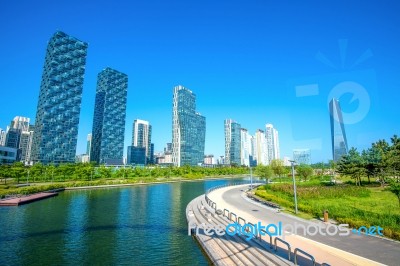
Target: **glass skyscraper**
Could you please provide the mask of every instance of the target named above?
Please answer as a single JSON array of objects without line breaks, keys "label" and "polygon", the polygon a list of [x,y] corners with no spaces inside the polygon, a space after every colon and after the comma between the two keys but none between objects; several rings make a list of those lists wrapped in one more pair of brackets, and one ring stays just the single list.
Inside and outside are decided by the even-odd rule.
[{"label": "glass skyscraper", "polygon": [[85,68],[88,44],[64,33],[59,31],[54,34],[48,43],[43,71],[36,115],[31,155],[34,162],[51,163],[74,162],[76,151],[79,120]]},{"label": "glass skyscraper", "polygon": [[111,68],[106,68],[99,73],[98,76],[95,102],[92,135],[92,139],[90,156],[90,160],[98,163],[115,164],[122,164],[123,156],[125,126],[126,110],[127,95],[128,79],[127,75]]},{"label": "glass skyscraper", "polygon": [[132,146],[137,147],[144,147],[145,149],[145,164],[150,163],[151,161],[151,141],[152,127],[149,122],[144,120],[136,119],[133,124],[132,137]]},{"label": "glass skyscraper", "polygon": [[241,125],[235,121],[231,119],[227,119],[224,121],[225,141],[225,164],[230,164],[241,165]]},{"label": "glass skyscraper", "polygon": [[332,147],[333,159],[335,162],[339,161],[342,156],[348,154],[348,148],[344,125],[343,120],[341,108],[338,100],[334,98],[330,101],[329,106],[330,115],[331,135]]},{"label": "glass skyscraper", "polygon": [[173,88],[173,112],[172,135],[172,161],[175,166],[192,165],[196,165],[203,163],[205,143],[206,121],[205,117],[196,112],[196,96],[192,91],[180,85]]}]

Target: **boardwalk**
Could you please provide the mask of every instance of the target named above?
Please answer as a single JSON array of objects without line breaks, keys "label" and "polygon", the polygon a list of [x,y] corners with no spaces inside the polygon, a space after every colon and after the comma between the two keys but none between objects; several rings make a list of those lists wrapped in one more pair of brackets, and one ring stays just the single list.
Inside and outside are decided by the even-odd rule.
[{"label": "boardwalk", "polygon": [[42,193],[38,193],[26,196],[20,197],[11,198],[2,200],[0,200],[0,206],[16,206],[20,205],[25,204],[43,199],[51,197],[58,195],[58,193],[56,192],[40,192]]},{"label": "boardwalk", "polygon": [[[199,230],[197,234],[193,230],[192,234],[198,242],[214,265],[292,265],[294,264],[284,258],[285,252],[280,249],[279,248],[277,254],[265,243],[258,242],[257,240],[246,241],[243,236],[236,235],[232,236],[227,235],[219,236],[215,234],[211,236],[205,234],[204,230]],[[226,217],[216,214],[214,209],[213,209],[206,203],[205,194],[196,198],[187,205],[186,212],[187,218],[189,225],[199,225],[204,224],[215,225],[227,225],[231,223]]]}]

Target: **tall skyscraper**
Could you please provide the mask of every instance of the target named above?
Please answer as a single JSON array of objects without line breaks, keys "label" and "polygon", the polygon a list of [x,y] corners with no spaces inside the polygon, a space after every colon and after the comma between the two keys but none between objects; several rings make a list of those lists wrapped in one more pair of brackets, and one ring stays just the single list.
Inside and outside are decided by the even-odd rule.
[{"label": "tall skyscraper", "polygon": [[267,142],[265,137],[265,133],[262,129],[258,129],[254,137],[254,147],[253,158],[257,161],[257,165],[267,165],[269,164],[268,160],[267,151]]},{"label": "tall skyscraper", "polygon": [[82,94],[87,51],[88,44],[62,32],[56,32],[52,37],[48,43],[42,77],[35,122],[35,134],[33,135],[32,154],[32,161],[37,162],[48,163],[75,162],[78,129]]},{"label": "tall skyscraper", "polygon": [[241,125],[235,121],[231,119],[227,119],[224,121],[225,141],[225,163],[228,164],[232,165],[233,164],[237,165],[241,165]]},{"label": "tall skyscraper", "polygon": [[342,113],[340,105],[337,99],[333,98],[329,104],[330,119],[331,131],[331,136],[332,148],[333,160],[336,162],[340,160],[340,158],[348,153],[348,148],[346,135],[344,126]]},{"label": "tall skyscraper", "polygon": [[203,163],[205,143],[206,121],[205,117],[196,111],[196,96],[192,91],[180,85],[173,88],[173,106],[172,137],[172,161],[175,166],[192,165],[196,165]]},{"label": "tall skyscraper", "polygon": [[251,150],[252,148],[251,137],[247,130],[248,129],[242,128],[240,129],[241,139],[240,137],[241,142],[240,153],[241,165],[250,166],[250,157],[252,153]]},{"label": "tall skyscraper", "polygon": [[149,122],[144,120],[136,119],[133,124],[132,137],[132,146],[137,147],[141,147],[145,148],[145,164],[150,163],[151,158],[151,141],[152,127],[149,123]]},{"label": "tall skyscraper", "polygon": [[124,135],[125,131],[126,107],[127,98],[128,76],[116,70],[110,68],[106,68],[98,74],[98,76],[95,103],[92,136],[92,143],[90,155],[90,160],[98,163],[115,164],[122,164],[123,160]]},{"label": "tall skyscraper", "polygon": [[265,133],[267,144],[267,156],[268,164],[274,159],[280,159],[279,139],[278,131],[274,128],[272,124],[266,124],[266,129]]},{"label": "tall skyscraper", "polygon": [[87,144],[86,151],[86,155],[88,155],[89,159],[90,162],[90,154],[92,143],[92,133],[89,133],[87,136]]},{"label": "tall skyscraper", "polygon": [[293,160],[298,164],[305,164],[310,165],[311,163],[311,154],[310,149],[293,149]]}]

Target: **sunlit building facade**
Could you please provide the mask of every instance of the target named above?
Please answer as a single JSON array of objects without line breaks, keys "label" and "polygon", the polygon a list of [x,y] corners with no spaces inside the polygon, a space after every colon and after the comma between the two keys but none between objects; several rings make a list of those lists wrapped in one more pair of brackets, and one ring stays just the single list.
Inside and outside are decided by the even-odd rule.
[{"label": "sunlit building facade", "polygon": [[347,140],[345,130],[342,113],[339,101],[333,97],[329,104],[330,119],[331,131],[331,136],[332,150],[333,160],[336,162],[340,160],[342,156],[347,155],[348,149]]},{"label": "sunlit building facade", "polygon": [[141,147],[145,148],[145,164],[146,164],[150,163],[152,158],[151,141],[152,127],[149,122],[144,120],[136,119],[133,124],[132,137],[132,146],[137,147]]},{"label": "sunlit building facade", "polygon": [[92,134],[92,139],[90,156],[90,160],[102,164],[123,164],[123,159],[124,138],[125,130],[126,108],[128,83],[128,76],[125,74],[110,68],[106,68],[98,74],[93,123]]},{"label": "sunlit building facade", "polygon": [[278,132],[273,126],[272,124],[266,124],[266,129],[265,133],[267,149],[267,157],[268,165],[272,160],[276,159],[280,159],[280,158],[279,137]]},{"label": "sunlit building facade", "polygon": [[173,109],[172,116],[173,114],[172,129],[172,163],[176,166],[203,164],[205,143],[206,123],[206,118],[196,111],[196,96],[192,91],[180,85],[173,88]]},{"label": "sunlit building facade", "polygon": [[54,34],[48,43],[40,90],[35,122],[35,131],[33,138],[31,157],[34,162],[51,163],[74,162],[76,151],[78,131],[85,67],[88,44],[64,33],[59,31]]},{"label": "sunlit building facade", "polygon": [[231,119],[227,119],[224,121],[225,141],[225,158],[226,158],[225,162],[226,164],[235,165],[241,165],[241,125],[235,121]]}]

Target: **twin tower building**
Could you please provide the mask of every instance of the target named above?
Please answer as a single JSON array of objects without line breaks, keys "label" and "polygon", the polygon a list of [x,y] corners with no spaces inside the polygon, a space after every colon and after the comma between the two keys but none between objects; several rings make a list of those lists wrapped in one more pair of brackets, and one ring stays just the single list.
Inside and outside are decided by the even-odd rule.
[{"label": "twin tower building", "polygon": [[[49,41],[47,48],[41,83],[32,144],[31,157],[33,162],[40,162],[45,164],[52,163],[56,164],[70,162],[75,162],[79,121],[88,44],[62,32],[56,32]],[[106,68],[98,74],[92,130],[92,141],[90,151],[90,160],[102,164],[108,161],[122,161],[123,157],[128,81],[127,75],[111,68]],[[174,88],[173,119],[173,163],[178,166],[186,164],[194,165],[203,161],[205,136],[205,118],[195,111],[195,95],[184,87],[178,86]]]}]

